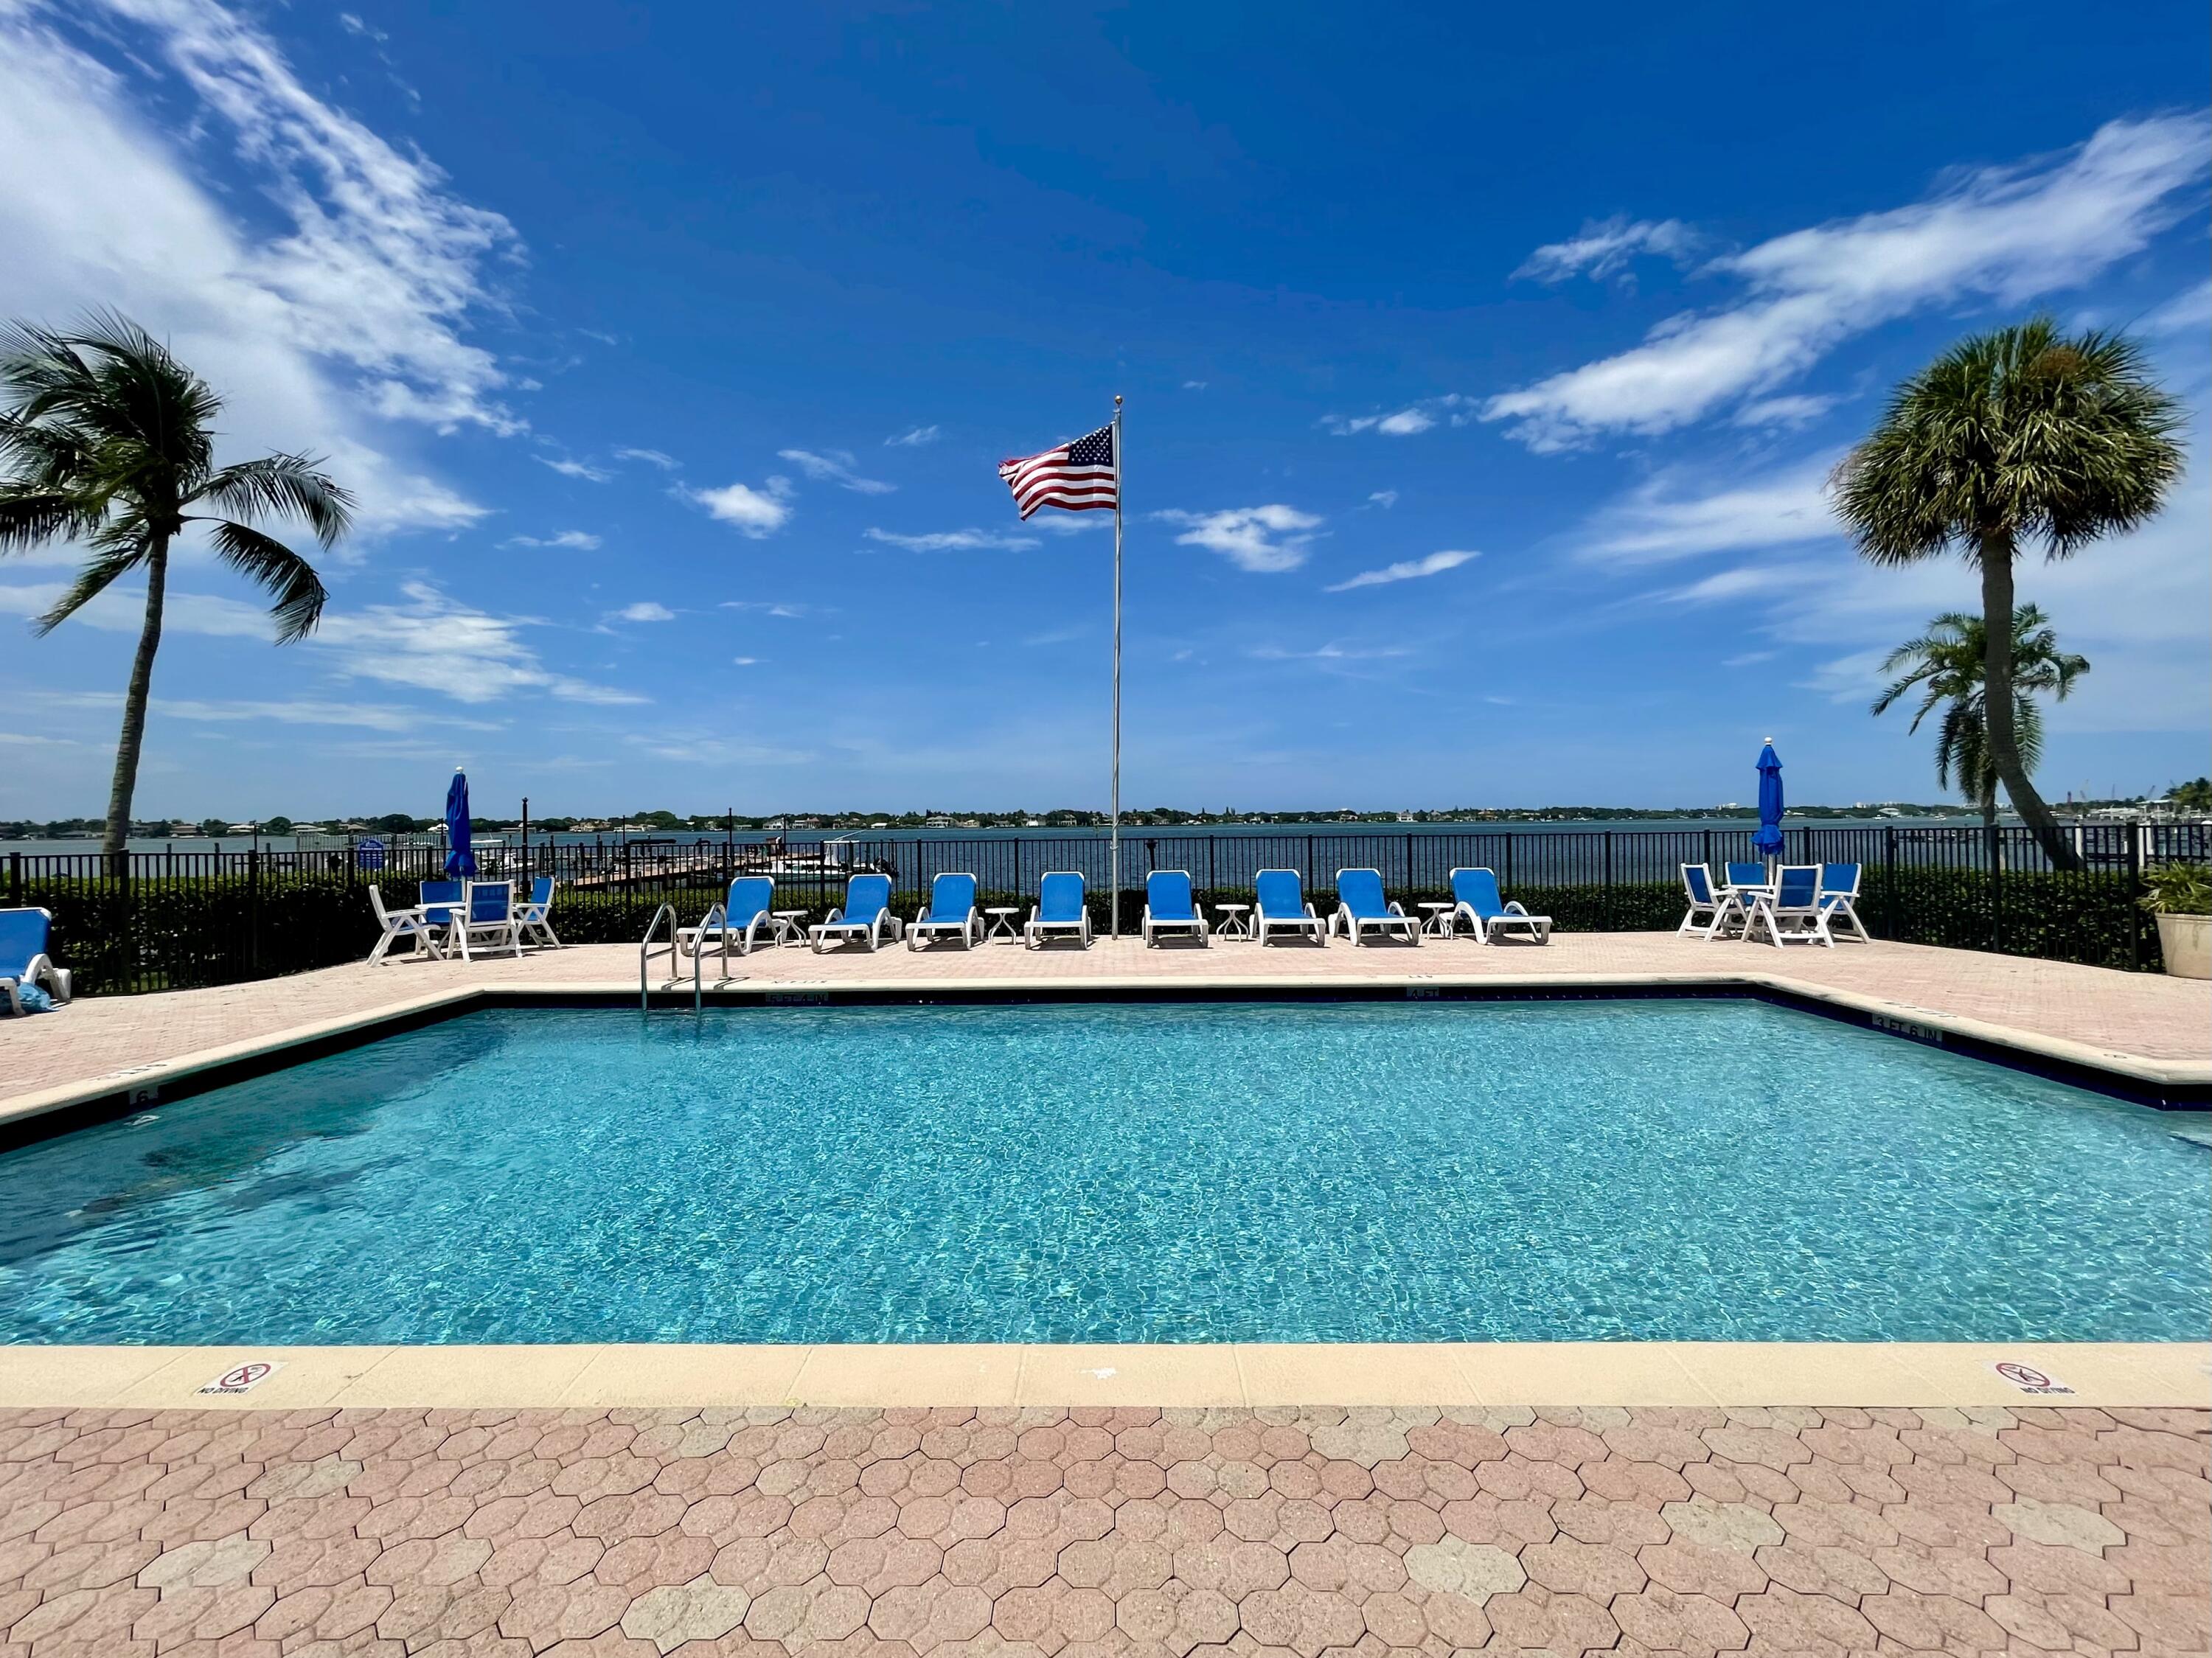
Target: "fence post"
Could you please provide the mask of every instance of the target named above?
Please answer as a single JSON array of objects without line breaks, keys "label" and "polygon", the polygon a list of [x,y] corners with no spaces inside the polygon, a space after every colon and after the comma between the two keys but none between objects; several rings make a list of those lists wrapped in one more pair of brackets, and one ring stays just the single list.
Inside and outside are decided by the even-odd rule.
[{"label": "fence post", "polygon": [[1601,911],[1601,930],[1611,931],[1615,914],[1613,898],[1613,832],[1609,829],[1604,832],[1603,886]]},{"label": "fence post", "polygon": [[260,874],[261,855],[258,847],[248,851],[247,978],[259,977],[260,954]]},{"label": "fence post", "polygon": [[1895,825],[1888,825],[1884,828],[1884,853],[1885,890],[1883,911],[1885,936],[1893,940],[1897,938],[1898,897],[1896,859],[1898,839]]},{"label": "fence post", "polygon": [[1218,892],[1216,879],[1216,847],[1218,838],[1209,834],[1206,838],[1207,857],[1207,873],[1206,888],[1210,894]]},{"label": "fence post", "polygon": [[2125,899],[2129,920],[2130,970],[2141,971],[2143,965],[2143,913],[2137,901],[2142,887],[2142,823],[2131,820],[2128,825],[2127,847],[2127,864],[2128,881]]},{"label": "fence post", "polygon": [[1993,953],[2002,953],[2002,829],[1992,823],[1987,828],[1985,838],[1989,859],[1990,933],[1990,948]]},{"label": "fence post", "polygon": [[1306,852],[1303,878],[1305,882],[1318,884],[1318,873],[1314,864],[1314,836],[1309,834],[1306,838]]},{"label": "fence post", "polygon": [[9,901],[11,907],[21,907],[23,893],[21,873],[21,853],[12,851],[9,854]]}]

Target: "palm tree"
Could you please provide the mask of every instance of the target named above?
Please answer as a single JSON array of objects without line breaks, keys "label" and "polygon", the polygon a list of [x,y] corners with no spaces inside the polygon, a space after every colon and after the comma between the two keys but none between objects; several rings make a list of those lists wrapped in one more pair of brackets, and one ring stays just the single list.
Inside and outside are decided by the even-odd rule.
[{"label": "palm tree", "polygon": [[105,831],[104,851],[118,855],[125,847],[153,668],[161,630],[167,568],[172,543],[190,525],[199,524],[219,559],[272,594],[276,643],[296,641],[316,628],[327,596],[314,568],[299,554],[240,519],[291,517],[303,521],[326,550],[349,527],[352,498],[303,454],[281,453],[216,469],[210,423],[222,400],[144,329],[113,313],[95,313],[66,333],[18,323],[0,331],[0,556],[62,539],[82,545],[88,558],[68,590],[34,624],[42,637],[128,572],[143,568],[146,583],[144,617],[126,695]]},{"label": "palm tree", "polygon": [[[1986,645],[1983,619],[1970,613],[1953,611],[1935,617],[1927,633],[1893,651],[1881,665],[1885,673],[1900,674],[1873,704],[1872,712],[1879,716],[1917,687],[1923,695],[1909,728],[1914,732],[1939,703],[1945,709],[1937,732],[1936,765],[1939,786],[1954,786],[1981,808],[1985,824],[1996,824],[2000,779],[1990,756],[1984,700]],[[2024,769],[2032,774],[2040,761],[2043,718],[2036,697],[2046,692],[2062,701],[2091,665],[2083,656],[2058,651],[2054,631],[2037,605],[2026,604],[2014,610],[2011,651],[2014,739]]]},{"label": "palm tree", "polygon": [[1897,389],[1878,428],[1840,462],[1832,481],[1839,512],[1864,556],[1879,564],[1904,565],[1956,550],[1978,569],[1982,591],[1987,756],[2013,805],[2057,868],[2076,869],[2081,863],[2030,780],[2020,747],[2012,658],[2015,562],[2023,542],[2041,541],[2050,559],[2065,558],[2099,537],[2138,526],[2157,513],[2182,467],[2180,404],[2149,380],[2140,349],[2123,337],[2094,331],[2064,337],[2047,316],[1962,341]]}]

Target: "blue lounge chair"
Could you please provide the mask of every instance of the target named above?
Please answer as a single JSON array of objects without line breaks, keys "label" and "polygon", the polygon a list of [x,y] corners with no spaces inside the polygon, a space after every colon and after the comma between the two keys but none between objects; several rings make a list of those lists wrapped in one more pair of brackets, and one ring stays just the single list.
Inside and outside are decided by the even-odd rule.
[{"label": "blue lounge chair", "polygon": [[895,941],[902,936],[902,923],[890,909],[892,889],[890,878],[879,872],[850,876],[842,907],[832,910],[824,922],[810,928],[813,948],[819,954],[831,943],[854,939],[865,941],[872,952],[884,936]]},{"label": "blue lounge chair", "polygon": [[428,919],[422,907],[387,909],[378,885],[372,884],[368,889],[373,914],[381,931],[367,963],[374,966],[385,959],[392,945],[403,938],[413,940],[416,957],[425,952],[442,960],[445,952],[438,942],[435,926]]},{"label": "blue lounge chair", "polygon": [[971,873],[940,873],[933,878],[929,908],[908,928],[907,943],[910,950],[920,949],[922,944],[941,936],[957,936],[965,949],[980,943],[983,924],[976,905],[977,878]]},{"label": "blue lounge chair", "polygon": [[1053,937],[1076,937],[1086,949],[1092,937],[1083,876],[1078,872],[1047,872],[1041,878],[1037,901],[1024,929],[1025,947],[1036,948]]},{"label": "blue lounge chair", "polygon": [[1856,909],[1863,874],[1862,865],[1856,863],[1821,865],[1820,902],[1832,936],[1838,926],[1847,929],[1846,936],[1854,936],[1862,942],[1870,941],[1870,935]]},{"label": "blue lounge chair", "polygon": [[772,877],[739,877],[731,882],[724,901],[709,908],[696,928],[677,928],[675,937],[678,958],[686,954],[697,957],[707,948],[719,945],[726,966],[733,946],[739,956],[748,955],[763,932],[774,941],[780,942],[787,928],[772,915],[775,884]]},{"label": "blue lounge chair", "polygon": [[508,881],[469,882],[465,885],[465,909],[459,913],[455,922],[464,961],[471,960],[471,944],[482,936],[495,944],[503,940],[513,956],[521,956],[520,932],[514,910],[513,883]]},{"label": "blue lounge chair", "polygon": [[1374,869],[1347,869],[1336,872],[1337,909],[1328,920],[1332,935],[1340,925],[1357,946],[1364,932],[1373,932],[1386,937],[1395,932],[1417,946],[1420,944],[1419,919],[1407,914],[1400,902],[1387,902],[1381,872]]},{"label": "blue lounge chair", "polygon": [[1455,905],[1449,919],[1454,932],[1462,919],[1472,926],[1479,944],[1493,944],[1501,931],[1521,930],[1537,944],[1547,944],[1553,923],[1548,916],[1531,915],[1519,902],[1504,902],[1494,872],[1486,867],[1460,868],[1449,872],[1450,890]]},{"label": "blue lounge chair", "polygon": [[526,942],[530,942],[532,933],[538,935],[545,944],[556,949],[564,947],[550,925],[550,913],[558,885],[557,879],[550,876],[534,878],[529,899],[519,905],[516,913],[517,926]]},{"label": "blue lounge chair", "polygon": [[1191,875],[1184,871],[1155,871],[1147,876],[1140,929],[1144,944],[1152,946],[1162,937],[1191,937],[1203,948],[1208,944],[1208,927],[1194,901]]},{"label": "blue lounge chair", "polygon": [[22,1013],[20,989],[24,985],[42,986],[58,1004],[71,999],[70,973],[54,965],[49,956],[52,921],[51,913],[42,908],[0,908],[0,993],[5,993],[11,1013]]},{"label": "blue lounge chair", "polygon": [[1327,930],[1310,903],[1304,899],[1301,876],[1292,869],[1260,870],[1255,878],[1255,902],[1254,914],[1254,938],[1263,945],[1273,932],[1285,932],[1309,937],[1318,944],[1326,945]]},{"label": "blue lounge chair", "polygon": [[1829,929],[1828,912],[1820,902],[1821,865],[1787,865],[1779,869],[1773,890],[1759,895],[1753,902],[1744,935],[1747,941],[1752,941],[1763,926],[1771,943],[1779,950],[1787,942],[1816,942],[1832,949],[1834,941]]}]

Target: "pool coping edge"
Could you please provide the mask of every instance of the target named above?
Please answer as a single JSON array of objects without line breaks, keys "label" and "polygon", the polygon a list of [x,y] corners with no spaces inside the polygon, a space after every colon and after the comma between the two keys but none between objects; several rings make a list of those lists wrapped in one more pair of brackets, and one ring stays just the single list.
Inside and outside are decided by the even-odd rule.
[{"label": "pool coping edge", "polygon": [[[1696,1343],[1630,1341],[1584,1343],[1097,1345],[836,1345],[606,1344],[419,1346],[15,1346],[0,1348],[0,1407],[125,1409],[831,1407],[867,1408],[1137,1406],[1203,1409],[1319,1406],[1380,1408],[1891,1406],[1926,1410],[2037,1405],[2203,1408],[2212,1404],[2212,1343]],[[222,1390],[249,1363],[271,1367],[248,1386]]]}]

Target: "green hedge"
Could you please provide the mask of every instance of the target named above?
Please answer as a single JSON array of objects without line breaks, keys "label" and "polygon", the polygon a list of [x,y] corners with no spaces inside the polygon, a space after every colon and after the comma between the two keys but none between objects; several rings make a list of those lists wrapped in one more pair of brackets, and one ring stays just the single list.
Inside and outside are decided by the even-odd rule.
[{"label": "green hedge", "polygon": [[[115,993],[241,982],[363,959],[378,937],[366,885],[339,877],[286,874],[186,880],[141,879],[125,885],[28,881],[18,902],[46,908],[55,914],[55,955],[86,993]],[[2155,924],[2135,905],[2126,876],[2007,873],[1996,885],[1993,928],[1991,882],[1978,871],[1867,868],[1859,910],[1875,937],[2124,969],[2160,967]],[[562,887],[553,914],[556,931],[568,944],[636,943],[661,903],[673,903],[682,924],[694,924],[725,890],[718,879],[647,883],[626,890]],[[1566,932],[1671,930],[1682,914],[1681,893],[1671,882],[1530,887],[1508,892]],[[1140,888],[1123,892],[1123,928],[1134,932],[1145,902]],[[1015,906],[1025,920],[1034,896],[983,892],[978,904]],[[792,908],[815,896],[805,919],[819,920],[831,903],[804,888],[785,899]],[[1109,894],[1095,890],[1088,899],[1095,931],[1109,926]],[[1201,904],[1250,901],[1250,890],[1225,888],[1198,894]],[[1414,914],[1420,901],[1449,896],[1440,889],[1396,894]],[[904,920],[922,908],[918,895],[899,894],[892,908]],[[1334,900],[1319,894],[1316,908],[1328,914]]]}]

